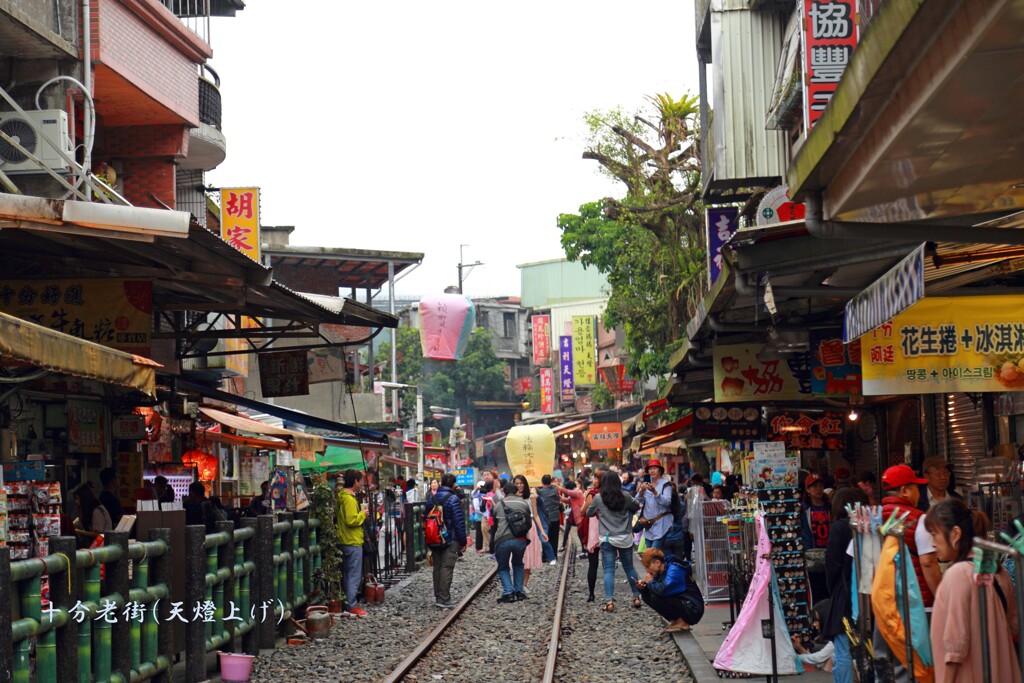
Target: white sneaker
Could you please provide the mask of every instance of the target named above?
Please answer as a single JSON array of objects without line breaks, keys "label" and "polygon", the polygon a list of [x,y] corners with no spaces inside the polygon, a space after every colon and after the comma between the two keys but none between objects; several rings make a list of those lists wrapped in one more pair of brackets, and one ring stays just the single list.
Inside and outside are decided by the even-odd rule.
[{"label": "white sneaker", "polygon": [[557,565],[557,560],[553,560],[549,562],[549,565]]}]

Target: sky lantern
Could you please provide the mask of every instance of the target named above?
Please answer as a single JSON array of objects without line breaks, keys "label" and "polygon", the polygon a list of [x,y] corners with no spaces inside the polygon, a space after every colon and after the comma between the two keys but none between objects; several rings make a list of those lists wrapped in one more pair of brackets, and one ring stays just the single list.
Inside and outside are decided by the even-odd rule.
[{"label": "sky lantern", "polygon": [[540,486],[543,475],[551,475],[553,469],[555,453],[555,437],[550,427],[543,424],[514,426],[509,432],[506,438],[506,455],[512,476],[523,474],[531,486]]},{"label": "sky lantern", "polygon": [[421,345],[424,357],[439,360],[459,360],[467,344],[473,325],[475,313],[474,305],[468,297],[454,292],[424,297],[419,303]]}]

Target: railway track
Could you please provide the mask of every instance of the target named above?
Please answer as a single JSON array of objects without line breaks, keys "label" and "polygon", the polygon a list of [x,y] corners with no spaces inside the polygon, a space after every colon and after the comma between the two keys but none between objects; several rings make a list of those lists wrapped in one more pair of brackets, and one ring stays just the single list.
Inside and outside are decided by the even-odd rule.
[{"label": "railway track", "polygon": [[[463,619],[468,608],[494,583],[497,573],[497,566],[491,568],[455,607],[451,609],[432,631],[417,644],[407,657],[403,660],[383,679],[384,683],[395,683],[411,679],[410,675],[431,651],[433,647]],[[572,550],[563,552],[558,568],[559,577],[554,609],[548,634],[547,654],[545,658],[542,679],[543,683],[550,683],[554,681],[562,627],[562,614],[564,609],[568,577],[575,563],[575,543]]]}]

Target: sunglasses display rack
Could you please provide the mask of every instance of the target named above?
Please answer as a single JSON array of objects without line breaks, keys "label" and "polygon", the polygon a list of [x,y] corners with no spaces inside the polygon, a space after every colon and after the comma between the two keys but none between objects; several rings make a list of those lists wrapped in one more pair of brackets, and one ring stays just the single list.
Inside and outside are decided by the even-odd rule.
[{"label": "sunglasses display rack", "polygon": [[801,502],[798,489],[794,487],[762,489],[757,491],[759,505],[764,515],[765,525],[772,548],[771,556],[777,580],[782,609],[789,632],[793,635],[810,633],[808,580],[806,567],[801,519]]}]

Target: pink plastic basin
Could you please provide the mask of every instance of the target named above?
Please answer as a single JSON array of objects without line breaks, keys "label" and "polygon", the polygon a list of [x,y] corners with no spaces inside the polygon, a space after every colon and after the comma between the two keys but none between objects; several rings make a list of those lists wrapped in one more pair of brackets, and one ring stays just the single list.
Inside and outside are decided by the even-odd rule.
[{"label": "pink plastic basin", "polygon": [[220,666],[221,677],[224,683],[246,683],[249,679],[255,657],[250,655],[230,653],[218,651]]}]

